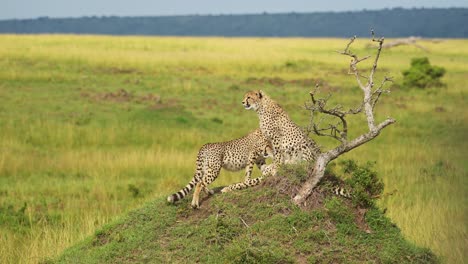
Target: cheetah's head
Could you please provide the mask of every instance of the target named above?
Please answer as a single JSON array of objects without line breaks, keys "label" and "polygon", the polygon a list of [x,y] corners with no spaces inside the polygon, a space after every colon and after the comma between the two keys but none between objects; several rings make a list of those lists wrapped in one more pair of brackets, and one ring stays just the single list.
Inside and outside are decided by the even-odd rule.
[{"label": "cheetah's head", "polygon": [[261,100],[263,97],[263,91],[259,90],[257,91],[250,91],[245,94],[242,103],[245,108],[245,109],[249,110],[252,109],[256,111],[258,108],[261,102]]}]

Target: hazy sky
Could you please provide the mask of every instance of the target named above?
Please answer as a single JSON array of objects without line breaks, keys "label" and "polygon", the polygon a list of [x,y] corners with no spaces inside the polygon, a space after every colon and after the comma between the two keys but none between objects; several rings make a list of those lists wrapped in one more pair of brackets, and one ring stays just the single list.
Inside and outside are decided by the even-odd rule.
[{"label": "hazy sky", "polygon": [[397,7],[468,7],[468,0],[328,0],[324,1],[302,0],[236,0],[232,1],[208,0],[111,0],[0,0],[0,19],[27,18],[35,18],[41,16],[58,17],[101,16],[105,15],[132,16],[159,15],[202,14],[230,14],[270,12],[268,13],[289,12],[338,11],[370,9],[377,9]]}]

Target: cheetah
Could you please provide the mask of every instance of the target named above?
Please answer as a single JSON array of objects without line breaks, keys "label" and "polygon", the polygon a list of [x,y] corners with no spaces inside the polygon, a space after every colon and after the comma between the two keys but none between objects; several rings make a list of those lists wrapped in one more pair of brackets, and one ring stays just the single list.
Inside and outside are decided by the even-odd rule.
[{"label": "cheetah", "polygon": [[250,178],[254,164],[260,169],[265,163],[265,156],[274,153],[271,145],[263,135],[260,129],[256,129],[245,136],[241,138],[225,142],[204,144],[198,153],[196,163],[196,170],[193,179],[181,190],[167,197],[168,203],[173,203],[182,199],[195,187],[191,205],[194,209],[199,207],[199,195],[201,190],[208,194],[213,194],[212,190],[208,189],[208,185],[214,181],[219,175],[221,168],[231,171],[238,171],[245,168],[245,178],[244,183],[249,186],[257,185],[260,182]]},{"label": "cheetah", "polygon": [[[267,165],[265,164],[260,167],[262,174],[260,177],[253,179],[247,179],[243,182],[232,184],[222,189],[221,192],[224,193],[236,190],[241,190],[250,187],[255,186],[261,183],[265,177],[272,175],[276,175],[277,171],[277,167],[275,164],[271,164]],[[264,157],[268,157],[272,157],[272,148],[268,148],[271,152],[269,153],[268,154],[265,150]]]},{"label": "cheetah", "polygon": [[261,131],[272,144],[274,160],[276,165],[287,163],[295,163],[301,160],[314,161],[320,152],[318,145],[310,138],[306,135],[302,129],[291,120],[286,112],[278,104],[262,91],[250,91],[246,93],[242,102],[243,106],[248,110],[252,109],[257,112],[259,119]]}]

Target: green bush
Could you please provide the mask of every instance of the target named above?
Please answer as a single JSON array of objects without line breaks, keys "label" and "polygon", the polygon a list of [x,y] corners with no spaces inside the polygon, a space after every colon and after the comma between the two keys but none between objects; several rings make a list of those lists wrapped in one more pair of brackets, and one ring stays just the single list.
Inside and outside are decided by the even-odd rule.
[{"label": "green bush", "polygon": [[444,85],[439,78],[443,77],[446,71],[445,68],[437,66],[431,66],[428,57],[423,57],[421,58],[413,58],[411,61],[411,67],[408,69],[403,71],[403,86],[410,88],[415,87],[420,88],[439,87]]},{"label": "green bush", "polygon": [[363,166],[358,165],[352,160],[347,160],[340,162],[344,169],[344,173],[352,175],[345,181],[352,189],[352,199],[355,204],[361,207],[369,208],[374,206],[374,198],[380,196],[382,193],[384,188],[384,184],[372,167],[373,163],[369,162]]},{"label": "green bush", "polygon": [[8,228],[17,232],[25,232],[28,228],[30,224],[29,218],[26,213],[27,204],[25,203],[19,210],[15,210],[13,205],[0,205],[0,227],[4,227]]}]

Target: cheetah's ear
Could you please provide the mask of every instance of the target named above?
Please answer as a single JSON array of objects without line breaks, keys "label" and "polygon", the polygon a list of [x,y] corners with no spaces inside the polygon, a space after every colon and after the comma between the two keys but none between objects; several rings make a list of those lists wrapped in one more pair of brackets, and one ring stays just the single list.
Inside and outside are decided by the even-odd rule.
[{"label": "cheetah's ear", "polygon": [[260,89],[257,93],[257,94],[260,100],[263,96],[263,91],[261,90]]}]

